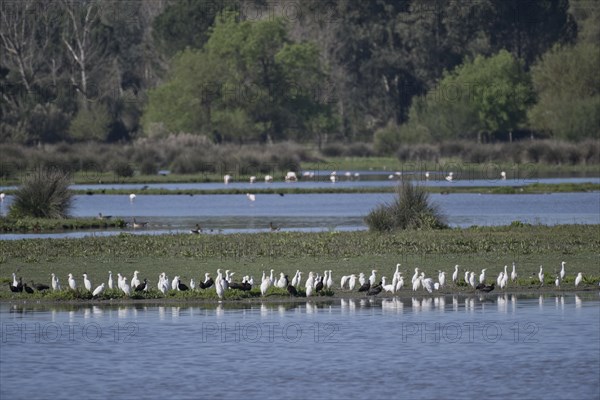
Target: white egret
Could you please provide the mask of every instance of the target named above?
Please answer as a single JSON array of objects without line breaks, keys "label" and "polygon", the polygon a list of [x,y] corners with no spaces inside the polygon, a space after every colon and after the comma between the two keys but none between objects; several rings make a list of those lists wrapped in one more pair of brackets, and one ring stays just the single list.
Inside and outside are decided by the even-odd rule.
[{"label": "white egret", "polygon": [[106,284],[102,283],[96,288],[95,289],[92,294],[94,297],[100,294],[104,291],[105,285]]},{"label": "white egret", "polygon": [[404,280],[401,274],[400,273],[398,280],[396,284],[395,290],[396,292],[400,290],[404,285]]},{"label": "white egret", "polygon": [[122,291],[128,296],[130,296],[131,292],[131,288],[130,287],[128,283],[127,285],[127,278],[125,277],[123,277],[122,286]]},{"label": "white egret", "polygon": [[228,183],[232,182],[232,176],[228,174],[227,173],[224,177],[224,184],[230,184]]},{"label": "white egret", "polygon": [[51,273],[51,285],[53,290],[56,291],[57,289],[57,279],[55,274],[53,273]]},{"label": "white egret", "polygon": [[575,280],[575,287],[579,287],[578,286],[582,281],[583,277],[581,272],[579,272]]},{"label": "white egret", "polygon": [[384,276],[381,278],[382,282],[382,286],[384,291],[394,293],[395,289],[395,286],[392,284],[386,284],[386,277]]},{"label": "white egret", "polygon": [[122,290],[123,278],[123,276],[119,273],[117,273],[117,287]]},{"label": "white egret", "polygon": [[353,290],[356,284],[356,282],[357,278],[355,274],[351,274],[349,279],[348,286],[349,290]]},{"label": "white egret", "polygon": [[464,279],[465,283],[469,284],[469,281],[470,271],[466,270],[465,272]]},{"label": "white egret", "polygon": [[215,282],[215,287],[217,295],[220,298],[218,299],[222,299],[224,294],[225,289],[223,285],[223,279],[217,279]]},{"label": "white egret", "polygon": [[175,276],[171,282],[171,288],[172,290],[176,290],[178,289],[179,277],[180,276]]},{"label": "white egret", "polygon": [[455,284],[458,278],[458,273],[459,265],[457,265],[459,264],[455,265],[455,271],[453,272],[452,279],[452,280]]},{"label": "white egret", "polygon": [[474,272],[470,272],[469,278],[468,281],[470,285],[474,288],[476,287],[475,274]]},{"label": "white egret", "polygon": [[415,268],[415,271],[413,276],[411,280],[411,281],[414,286],[415,280],[417,280],[419,277],[419,268]]},{"label": "white egret", "polygon": [[359,279],[358,277],[359,283],[361,286],[365,284],[366,281],[365,274],[361,272],[360,274],[359,272]]},{"label": "white egret", "polygon": [[375,283],[376,279],[376,274],[377,270],[372,270],[372,272],[369,278],[369,282],[372,287]]},{"label": "white egret", "polygon": [[502,180],[506,180],[506,173],[505,171],[501,171],[500,174]]},{"label": "white egret", "polygon": [[565,276],[566,272],[565,271],[565,266],[566,262],[562,261],[561,264],[560,279],[563,280]]},{"label": "white egret", "polygon": [[85,272],[83,275],[83,280],[85,289],[88,291],[91,291],[92,286],[91,282],[88,278],[87,274]]},{"label": "white egret", "polygon": [[516,270],[516,266],[514,262],[512,264],[511,280],[514,282],[517,278],[518,276]]},{"label": "white egret", "polygon": [[14,273],[12,273],[13,281],[12,287],[13,285],[13,287],[17,287],[19,282],[18,281],[16,277],[16,274]]},{"label": "white egret", "polygon": [[441,271],[438,277],[439,285],[442,289],[443,288],[445,284],[445,271]]},{"label": "white egret", "polygon": [[265,296],[267,291],[271,284],[270,280],[268,278],[264,278],[261,283],[260,289],[261,291],[261,295],[264,296]]},{"label": "white egret", "polygon": [[58,277],[56,277],[56,290],[59,291],[61,290],[61,287],[60,282]]},{"label": "white egret", "polygon": [[69,286],[72,290],[76,290],[76,286],[77,288],[76,282],[71,273],[69,273],[68,276],[68,282]]},{"label": "white egret", "polygon": [[266,175],[264,179],[265,179],[265,183],[269,183],[273,182],[273,177],[270,175]]},{"label": "white egret", "polygon": [[496,283],[499,287],[500,286],[503,279],[503,272],[500,272],[497,278]]},{"label": "white egret", "polygon": [[420,288],[421,284],[421,278],[420,276],[413,280],[412,285],[412,289],[413,291],[417,291]]},{"label": "white egret", "polygon": [[556,287],[560,287],[560,277],[561,276],[557,275],[555,281],[555,285]]},{"label": "white egret", "polygon": [[132,278],[130,283],[132,288],[133,287],[136,288],[137,286],[141,284],[141,282],[139,278],[138,277],[139,271],[135,270],[137,271],[134,271],[134,275]]},{"label": "white egret", "polygon": [[285,288],[287,285],[286,279],[284,274],[282,271],[280,274],[280,277],[276,284],[276,287],[281,288]]},{"label": "white egret", "polygon": [[246,195],[249,201],[254,202],[256,200],[256,196],[254,194],[248,193]]},{"label": "white egret", "polygon": [[544,279],[543,266],[540,266],[540,270],[538,274],[538,277],[541,284],[542,286],[544,283]]},{"label": "white egret", "polygon": [[341,277],[340,283],[340,287],[341,289],[345,289],[345,287],[350,277],[350,276],[345,275]]},{"label": "white egret", "polygon": [[256,176],[252,176],[249,178],[249,182],[251,183],[255,183],[256,181]]},{"label": "white egret", "polygon": [[300,287],[302,280],[302,276],[303,272],[302,271],[298,271],[296,286],[294,287]]},{"label": "white egret", "polygon": [[109,271],[108,284],[108,288],[112,290],[113,288],[113,282],[112,273],[113,272]]},{"label": "white egret", "polygon": [[194,279],[192,277],[190,280],[190,286],[189,284],[190,289],[194,290],[196,288],[196,284]]},{"label": "white egret", "polygon": [[447,176],[445,178],[448,182],[452,182],[454,178],[453,177],[453,172],[449,172]]},{"label": "white egret", "polygon": [[427,172],[426,170],[425,175],[426,180],[429,180],[430,176],[430,174],[428,170]]},{"label": "white egret", "polygon": [[482,269],[481,274],[479,276],[479,282],[480,284],[484,284],[485,282],[485,277],[486,279],[485,272],[488,269]]},{"label": "white egret", "polygon": [[133,203],[136,197],[137,196],[133,193],[132,192],[129,196],[129,199],[131,203]]},{"label": "white egret", "polygon": [[333,270],[328,270],[329,275],[325,283],[327,289],[329,289],[333,286],[332,271]]}]

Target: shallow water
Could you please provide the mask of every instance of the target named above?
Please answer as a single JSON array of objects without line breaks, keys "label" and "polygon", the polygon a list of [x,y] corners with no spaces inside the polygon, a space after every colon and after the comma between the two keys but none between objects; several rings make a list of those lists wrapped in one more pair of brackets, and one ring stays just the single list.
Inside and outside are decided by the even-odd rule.
[{"label": "shallow water", "polygon": [[[367,229],[363,217],[379,204],[393,201],[393,193],[338,193],[334,194],[292,194],[281,196],[274,194],[257,195],[255,202],[250,202],[245,195],[138,195],[133,203],[127,195],[76,195],[72,215],[78,217],[96,217],[99,212],[130,221],[133,216],[149,222],[148,228],[141,230],[126,229],[126,231],[141,234],[158,234],[187,232],[198,223],[209,233],[227,233],[267,231],[270,220],[285,230],[303,231],[356,230]],[[553,225],[560,224],[600,224],[600,192],[578,193],[564,193],[509,195],[460,193],[448,195],[433,194],[429,197],[447,217],[448,223],[454,227],[507,225],[514,221],[535,224]],[[0,240],[51,237],[80,237],[90,235],[116,235],[124,230],[75,232],[38,234],[0,234]],[[9,195],[5,203],[12,201]]]},{"label": "shallow water", "polygon": [[563,399],[597,399],[600,395],[600,301],[597,292],[583,294],[532,296],[496,295],[481,297],[444,296],[407,299],[340,299],[324,303],[272,304],[219,304],[210,305],[60,306],[0,304],[2,335],[0,358],[0,399],[30,398],[33,390],[43,389],[45,398],[225,398],[384,398],[430,399],[434,398]]}]

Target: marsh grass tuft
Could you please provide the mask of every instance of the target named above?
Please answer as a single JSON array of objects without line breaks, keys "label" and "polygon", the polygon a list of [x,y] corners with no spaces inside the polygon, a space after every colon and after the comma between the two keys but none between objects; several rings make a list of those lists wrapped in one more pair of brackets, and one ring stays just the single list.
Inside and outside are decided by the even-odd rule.
[{"label": "marsh grass tuft", "polygon": [[73,198],[73,194],[69,188],[70,182],[70,177],[67,173],[54,169],[52,170],[38,170],[27,177],[14,194],[14,199],[9,212],[9,216],[15,218],[22,218],[26,217],[37,218],[51,218],[56,219],[67,218],[72,205]]},{"label": "marsh grass tuft", "polygon": [[380,205],[370,212],[364,220],[372,231],[384,232],[405,229],[419,229],[423,230],[434,229],[440,229],[448,227],[444,217],[436,205],[432,204],[429,199],[429,195],[425,188],[417,185],[413,185],[410,181],[403,181],[398,187],[396,192],[397,196],[392,203]]}]

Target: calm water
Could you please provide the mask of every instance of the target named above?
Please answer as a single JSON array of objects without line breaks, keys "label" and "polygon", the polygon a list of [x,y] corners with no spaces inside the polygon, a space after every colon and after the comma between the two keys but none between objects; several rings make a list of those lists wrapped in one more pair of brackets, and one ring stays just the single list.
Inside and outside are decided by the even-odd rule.
[{"label": "calm water", "polygon": [[326,303],[187,306],[53,306],[0,304],[2,335],[0,358],[0,399],[24,399],[42,391],[44,398],[69,399],[145,398],[152,399],[175,398],[271,399],[294,398],[389,398],[418,399],[460,398],[537,399],[598,399],[600,395],[600,302],[597,292],[559,296],[529,296],[497,295],[482,297],[445,297],[336,300]]},{"label": "calm water", "polygon": [[[347,194],[290,194],[282,197],[276,194],[257,195],[255,202],[250,202],[245,195],[138,195],[132,204],[127,195],[76,195],[72,215],[79,217],[94,217],[100,213],[131,220],[132,216],[149,222],[149,227],[135,232],[142,234],[157,234],[187,232],[198,223],[208,231],[229,233],[267,231],[270,220],[285,230],[305,231],[366,229],[363,217],[379,204],[392,201],[394,193],[351,193]],[[511,195],[471,194],[431,195],[432,200],[448,218],[449,225],[461,227],[472,226],[506,225],[517,220],[527,223],[551,225],[560,224],[600,224],[600,192],[566,193]],[[46,234],[0,234],[0,239],[14,239],[40,237],[78,237],[91,234],[98,235],[117,234],[123,230],[104,232],[77,232]],[[5,207],[11,202],[11,196],[7,196]]]}]

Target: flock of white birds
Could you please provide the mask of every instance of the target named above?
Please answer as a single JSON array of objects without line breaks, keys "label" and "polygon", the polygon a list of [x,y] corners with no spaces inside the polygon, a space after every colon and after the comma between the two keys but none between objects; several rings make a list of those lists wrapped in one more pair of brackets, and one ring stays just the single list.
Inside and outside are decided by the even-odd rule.
[{"label": "flock of white birds", "polygon": [[[159,275],[156,288],[165,295],[169,291],[205,290],[214,287],[217,295],[221,300],[226,291],[232,289],[251,290],[256,284],[260,284],[260,292],[264,297],[271,286],[287,290],[291,295],[298,296],[297,288],[304,287],[306,297],[310,297],[324,289],[334,289],[332,270],[326,270],[321,274],[310,271],[303,283],[303,272],[298,269],[291,280],[283,271],[277,276],[274,269],[270,269],[270,274],[263,272],[259,283],[255,282],[254,277],[246,275],[238,282],[234,281],[234,271],[218,269],[214,280],[209,272],[205,273],[203,279],[197,282],[192,278],[187,285],[181,281],[181,276],[174,276],[171,280],[164,271]],[[490,286],[486,282],[491,279],[486,276],[487,268],[482,269],[478,275],[475,271],[464,270],[464,275],[460,276],[459,265],[455,265],[451,279],[447,279],[445,271],[438,271],[437,279],[427,276],[417,267],[412,275],[410,288],[415,292],[420,290],[432,293],[448,286],[467,285],[474,289],[486,292],[492,291],[496,285],[501,289],[505,289],[509,282],[516,282],[518,276],[514,261],[510,274],[506,264]],[[385,275],[378,280],[376,268],[372,270],[369,276],[364,273],[344,275],[340,277],[338,290],[365,292],[369,295],[376,295],[382,292],[396,293],[405,288],[405,278],[400,270],[401,264],[397,264],[390,281]],[[79,287],[72,273],[68,273],[68,289],[75,291],[79,289],[91,292],[93,296],[98,296],[106,289],[118,289],[128,296],[137,291],[147,291],[151,289],[147,279],[140,280],[140,272],[136,270],[130,281],[119,272],[115,283],[112,271],[108,271],[108,281],[93,288],[92,282],[86,273],[83,274],[83,289]],[[555,284],[558,288],[566,277],[566,262],[562,261],[560,271],[556,276]],[[51,288],[55,291],[62,290],[59,278],[52,272],[51,277]],[[541,265],[537,278],[541,287],[544,283],[544,272]],[[584,278],[580,271],[575,278],[574,284],[577,288]],[[22,285],[13,272],[12,289]],[[459,281],[464,277],[464,282]]]}]

